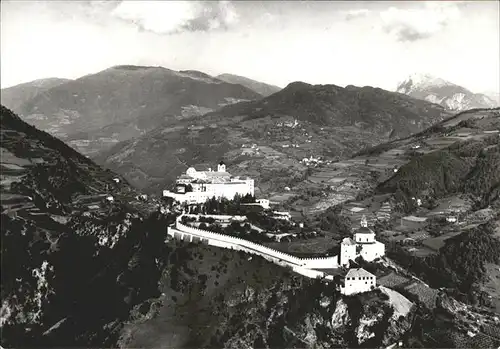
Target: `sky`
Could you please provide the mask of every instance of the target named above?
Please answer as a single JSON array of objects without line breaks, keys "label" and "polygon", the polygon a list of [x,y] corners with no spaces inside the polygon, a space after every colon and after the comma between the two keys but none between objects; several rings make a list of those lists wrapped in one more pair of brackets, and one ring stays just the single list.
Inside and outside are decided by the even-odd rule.
[{"label": "sky", "polygon": [[115,65],[136,65],[161,66],[176,70],[198,70],[213,75],[232,73],[282,87],[296,80],[314,84],[375,86],[394,91],[398,83],[412,73],[431,74],[465,87],[475,92],[500,92],[500,28],[499,1],[441,1],[437,2],[415,1],[382,2],[358,1],[186,1],[1,1],[1,88],[37,79],[50,77],[75,78],[100,71]]}]

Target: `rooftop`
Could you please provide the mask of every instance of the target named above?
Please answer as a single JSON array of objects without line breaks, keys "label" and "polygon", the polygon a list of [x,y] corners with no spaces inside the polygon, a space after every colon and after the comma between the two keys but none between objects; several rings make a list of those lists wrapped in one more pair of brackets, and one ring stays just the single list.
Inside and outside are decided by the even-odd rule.
[{"label": "rooftop", "polygon": [[346,275],[346,277],[374,277],[376,276],[363,269],[364,268],[361,268],[357,269],[350,269]]},{"label": "rooftop", "polygon": [[199,171],[208,177],[230,177],[231,175],[227,172],[209,171]]},{"label": "rooftop", "polygon": [[356,245],[356,244],[351,238],[347,237],[343,239],[342,242],[343,245]]},{"label": "rooftop", "polygon": [[374,231],[367,227],[361,227],[354,232],[357,234],[375,234]]}]

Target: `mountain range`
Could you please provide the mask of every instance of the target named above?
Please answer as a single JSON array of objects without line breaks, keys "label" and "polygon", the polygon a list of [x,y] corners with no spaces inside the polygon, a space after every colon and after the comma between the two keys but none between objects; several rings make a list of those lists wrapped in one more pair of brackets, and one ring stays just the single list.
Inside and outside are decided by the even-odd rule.
[{"label": "mountain range", "polygon": [[[119,66],[75,80],[37,82],[19,94],[19,108],[31,111],[21,118],[2,105],[0,112],[1,160],[2,347],[148,347],[275,348],[386,347],[401,340],[406,347],[499,347],[498,335],[500,239],[500,109],[473,109],[454,114],[442,106],[403,94],[370,87],[317,85],[295,82],[266,97],[239,84],[229,84],[198,71],[175,72],[161,68]],[[171,186],[175,178],[189,166],[212,167],[223,158],[232,174],[255,178],[257,196],[272,199],[309,228],[324,235],[285,243],[267,243],[290,253],[309,251],[322,254],[351,232],[351,228],[363,214],[386,247],[386,258],[374,264],[355,263],[377,275],[378,291],[344,298],[335,289],[335,285],[301,277],[267,261],[238,252],[165,239],[165,227],[173,222],[179,209],[142,192],[158,193]],[[109,147],[96,146],[91,159],[60,140],[21,119],[33,122],[33,111],[43,110],[47,117],[61,114],[61,106],[89,119],[76,118],[68,124],[53,121],[59,131],[88,128],[84,133],[104,136],[108,127],[118,133],[137,122],[141,103],[159,101],[163,95],[169,96],[163,107],[184,111],[186,101],[213,106],[210,111],[155,119],[154,112],[143,117],[150,125]],[[401,222],[411,216],[428,219],[426,228],[409,233]],[[447,223],[445,217],[457,213],[462,223]],[[111,100],[85,103],[103,93]],[[227,94],[247,97],[245,101],[228,100]],[[303,159],[311,157],[322,160],[313,166]],[[76,132],[61,137],[70,143]],[[85,98],[71,100],[67,91]],[[416,243],[405,245],[409,237]],[[52,97],[57,103],[43,102]],[[140,81],[145,87],[132,86]]]},{"label": "mountain range", "polygon": [[475,108],[491,108],[499,106],[498,102],[485,94],[478,93],[474,93],[463,87],[437,77],[427,74],[413,74],[397,85],[396,92],[405,94],[415,98],[426,100],[430,102],[439,104],[451,111],[462,111]]},{"label": "mountain range", "polygon": [[48,78],[44,79],[40,79],[24,83],[7,88],[1,88],[1,100],[3,105],[13,110],[19,110],[24,103],[36,97],[37,95],[50,89],[70,81],[70,79],[52,78]]},{"label": "mountain range", "polygon": [[483,93],[483,94],[487,95],[489,98],[496,102],[499,107],[500,105],[500,92],[488,91],[487,91]]},{"label": "mountain range", "polygon": [[248,88],[256,92],[265,97],[266,97],[281,90],[281,88],[276,86],[267,84],[257,81],[244,77],[232,74],[222,74],[217,76],[218,79],[234,84],[239,84]]},{"label": "mountain range", "polygon": [[[86,155],[90,155],[107,148],[118,142],[139,136],[156,128],[167,120],[189,118],[195,115],[201,115],[230,103],[261,98],[261,95],[241,85],[228,83],[197,71],[175,71],[160,67],[128,66],[116,66],[100,72],[69,81],[57,80],[57,82],[40,89],[37,82],[15,86],[2,91],[2,100],[7,106],[11,106],[24,120],[62,139]],[[30,99],[26,91],[36,91]]]},{"label": "mountain range", "polygon": [[[342,171],[349,171],[353,178],[375,178],[368,189],[349,186],[360,194],[354,201],[341,204],[348,209],[352,204],[377,211],[385,199],[392,203],[396,212],[423,214],[455,197],[465,197],[475,205],[470,214],[488,210],[487,223],[461,227],[460,234],[446,240],[437,254],[427,257],[410,255],[397,245],[386,242],[388,257],[379,263],[361,265],[376,275],[380,288],[372,292],[348,297],[341,296],[332,284],[304,278],[256,256],[250,258],[244,253],[197,244],[165,240],[165,226],[173,222],[176,209],[150,198],[143,201],[122,176],[104,169],[51,135],[28,124],[2,105],[0,115],[2,181],[1,186],[2,290],[2,347],[146,347],[269,348],[296,347],[314,348],[347,347],[386,347],[400,341],[407,347],[456,346],[494,348],[500,344],[495,327],[495,313],[487,308],[498,296],[488,283],[496,281],[486,271],[497,265],[500,253],[499,190],[499,144],[500,110],[474,110],[451,116],[418,133],[362,150],[352,158],[325,165],[310,172],[297,187],[311,186],[320,172],[328,171],[332,177],[343,176]],[[412,196],[422,197],[422,207],[412,204]],[[321,221],[330,222],[332,211],[328,209]],[[438,226],[439,234],[448,234],[448,226]],[[385,226],[378,224],[374,228],[381,237]],[[341,183],[331,181],[329,185],[341,187]],[[335,229],[335,225],[327,224],[325,230]],[[288,128],[298,128],[293,121]],[[391,171],[397,161],[398,171]],[[394,229],[388,221],[385,228]]]},{"label": "mountain range", "polygon": [[157,192],[168,185],[189,166],[213,167],[215,163],[223,159],[228,163],[230,173],[254,176],[258,184],[258,190],[267,191],[281,190],[304,177],[307,167],[301,162],[303,158],[312,156],[333,157],[347,156],[367,146],[422,130],[449,115],[443,108],[435,104],[376,88],[349,86],[345,88],[333,85],[311,85],[296,81],[275,94],[258,100],[233,104],[207,114],[179,122],[168,123],[140,137],[116,144],[108,151],[102,152],[94,158],[97,162],[123,175],[139,188]]}]

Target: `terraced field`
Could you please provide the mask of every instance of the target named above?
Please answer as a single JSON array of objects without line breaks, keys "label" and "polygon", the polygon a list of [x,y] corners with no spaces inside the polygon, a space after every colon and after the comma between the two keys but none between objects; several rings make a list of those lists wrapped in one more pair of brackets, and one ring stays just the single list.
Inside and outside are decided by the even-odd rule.
[{"label": "terraced field", "polygon": [[[392,207],[387,203],[382,210],[379,200],[368,194],[371,190],[396,174],[398,168],[407,163],[411,158],[413,153],[425,154],[438,151],[458,142],[465,142],[471,139],[482,139],[498,133],[498,128],[500,124],[500,110],[481,110],[466,112],[444,122],[438,127],[424,131],[419,134],[378,146],[361,152],[352,158],[323,165],[313,170],[306,180],[291,188],[291,193],[299,194],[308,188],[313,187],[324,186],[328,188],[325,192],[325,197],[318,198],[313,204],[302,208],[308,214],[318,214],[330,207],[343,203],[347,214],[354,223],[359,221],[361,215],[365,214],[372,224],[376,219],[387,220],[392,215],[397,218]],[[472,128],[456,127],[459,123],[471,119],[475,120],[476,126]],[[359,204],[351,203],[361,196],[366,196],[371,200],[367,201],[361,200]],[[362,212],[353,212],[348,210],[358,206],[366,209]],[[467,203],[462,203],[462,207],[466,208]]]},{"label": "terraced field", "polygon": [[436,308],[436,302],[438,294],[438,291],[432,288],[426,286],[420,282],[415,282],[403,288],[408,292],[418,297],[419,300],[424,303],[427,308],[432,309]]},{"label": "terraced field", "polygon": [[407,278],[397,274],[393,272],[391,272],[391,273],[378,279],[377,284],[381,285],[386,287],[393,288],[400,286],[408,282],[410,279]]}]

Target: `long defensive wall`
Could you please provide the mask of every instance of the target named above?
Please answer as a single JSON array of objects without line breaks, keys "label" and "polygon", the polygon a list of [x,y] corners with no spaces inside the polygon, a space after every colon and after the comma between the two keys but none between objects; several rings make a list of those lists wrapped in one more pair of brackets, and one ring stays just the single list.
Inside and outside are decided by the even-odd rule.
[{"label": "long defensive wall", "polygon": [[185,225],[180,222],[182,215],[176,218],[175,226],[171,226],[167,227],[167,234],[172,237],[181,240],[192,242],[199,242],[218,247],[242,251],[251,254],[258,255],[278,265],[291,267],[295,272],[310,278],[324,278],[328,280],[333,280],[333,276],[327,275],[323,272],[314,269],[330,269],[339,268],[338,256],[318,258],[299,258],[267,247],[247,240],[196,228]]}]

